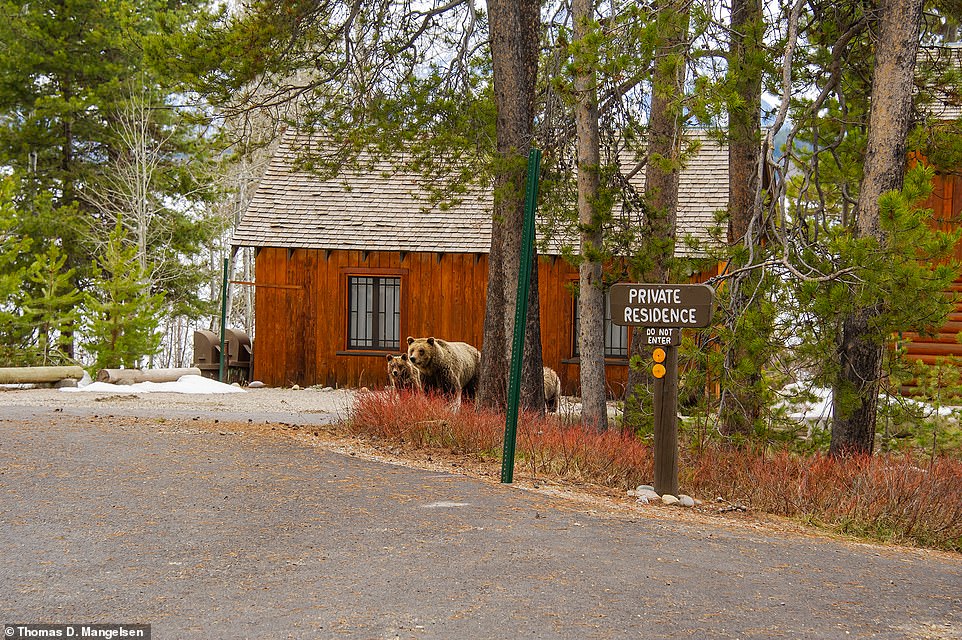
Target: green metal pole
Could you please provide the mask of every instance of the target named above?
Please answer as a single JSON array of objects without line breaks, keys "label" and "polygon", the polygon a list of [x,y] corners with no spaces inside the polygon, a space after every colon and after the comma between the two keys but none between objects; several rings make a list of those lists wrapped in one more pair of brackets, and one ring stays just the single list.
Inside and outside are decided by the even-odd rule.
[{"label": "green metal pole", "polygon": [[541,151],[537,149],[531,149],[528,160],[526,189],[517,299],[513,338],[511,367],[501,479],[501,483],[512,483],[514,466],[522,367],[522,361],[533,255],[534,241],[535,213],[538,194]]},{"label": "green metal pole", "polygon": [[222,299],[220,325],[220,348],[219,371],[219,381],[224,383],[226,353],[225,349],[226,331],[227,300],[228,272],[229,258],[224,258],[223,265]]}]

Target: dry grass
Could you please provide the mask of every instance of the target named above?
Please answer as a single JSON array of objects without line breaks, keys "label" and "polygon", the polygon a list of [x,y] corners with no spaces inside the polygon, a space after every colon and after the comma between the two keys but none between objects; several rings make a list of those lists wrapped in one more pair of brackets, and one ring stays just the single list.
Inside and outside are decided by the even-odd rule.
[{"label": "dry grass", "polygon": [[[696,450],[682,447],[680,485],[683,492],[713,500],[716,496],[754,510],[802,520],[821,527],[874,540],[888,541],[962,552],[962,462],[948,458],[920,461],[908,454],[849,458],[839,461],[822,454],[802,456],[788,451],[756,451],[711,443]],[[616,431],[598,432],[564,424],[557,417],[520,416],[515,462],[532,475],[564,481],[584,482],[625,490],[650,482],[653,476],[653,456],[650,447],[636,438]],[[504,415],[466,407],[455,413],[443,399],[421,395],[380,392],[359,395],[348,423],[355,434],[427,450],[438,450],[490,460],[501,456],[504,432]]]}]

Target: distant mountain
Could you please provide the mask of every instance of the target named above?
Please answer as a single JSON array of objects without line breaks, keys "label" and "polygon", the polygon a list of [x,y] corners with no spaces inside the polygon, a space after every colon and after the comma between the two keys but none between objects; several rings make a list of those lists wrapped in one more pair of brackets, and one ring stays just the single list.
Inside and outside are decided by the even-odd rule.
[{"label": "distant mountain", "polygon": [[[780,104],[779,99],[775,96],[769,94],[762,97],[762,107],[761,122],[763,128],[770,128],[774,126]],[[773,137],[773,155],[776,161],[781,159],[784,154],[783,149],[787,141],[788,134],[794,124],[787,118],[780,128]],[[797,149],[806,150],[811,149],[810,143],[796,138],[793,145]]]}]

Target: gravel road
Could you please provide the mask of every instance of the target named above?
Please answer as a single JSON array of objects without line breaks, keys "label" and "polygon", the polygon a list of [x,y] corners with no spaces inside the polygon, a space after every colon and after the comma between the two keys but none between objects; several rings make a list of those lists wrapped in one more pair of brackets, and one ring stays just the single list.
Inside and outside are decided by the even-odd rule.
[{"label": "gravel road", "polygon": [[101,395],[42,390],[0,391],[0,623],[148,623],[155,638],[389,638],[433,639],[842,638],[929,640],[962,638],[962,556],[855,543],[767,527],[682,516],[668,507],[608,508],[571,494],[498,484],[495,480],[385,463],[315,440],[292,438],[290,425],[320,424],[344,415],[351,401],[349,392],[263,389],[221,396]]}]

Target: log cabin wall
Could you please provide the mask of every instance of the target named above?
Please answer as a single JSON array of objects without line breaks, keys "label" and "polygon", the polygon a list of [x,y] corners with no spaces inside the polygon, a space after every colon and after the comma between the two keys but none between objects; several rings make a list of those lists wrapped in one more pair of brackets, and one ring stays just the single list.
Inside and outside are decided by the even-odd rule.
[{"label": "log cabin wall", "polygon": [[[905,357],[909,360],[919,360],[929,364],[934,364],[940,359],[949,356],[962,357],[962,345],[956,340],[962,328],[962,277],[954,283],[948,294],[958,296],[961,300],[956,303],[954,311],[950,313],[946,323],[935,335],[925,336],[914,334],[905,334],[905,338],[910,341],[907,345]],[[933,210],[933,224],[936,229],[949,232],[957,230],[962,220],[962,176],[946,174],[935,174],[932,194],[923,206]],[[962,242],[955,246],[955,259],[962,263]]]},{"label": "log cabin wall", "polygon": [[[256,319],[252,377],[271,386],[314,385],[380,388],[388,383],[384,354],[401,350],[347,350],[348,295],[348,276],[384,276],[400,278],[400,338],[403,351],[407,336],[435,336],[448,340],[464,341],[481,348],[488,262],[486,254],[453,254],[271,248],[261,248],[256,255]],[[572,283],[577,283],[577,271],[562,259],[554,257],[539,258],[539,285],[544,363],[558,371],[566,394],[578,394],[579,372],[574,352]],[[622,396],[627,376],[627,361],[609,360],[607,370],[609,390],[615,398]]]},{"label": "log cabin wall", "polygon": [[[358,302],[379,299],[368,295],[390,293],[391,331],[399,318],[399,339],[411,335],[432,335],[481,345],[494,192],[477,185],[448,207],[432,206],[434,192],[426,187],[422,174],[409,168],[403,153],[388,157],[374,149],[363,150],[356,167],[345,165],[337,176],[323,177],[302,167],[302,160],[329,149],[330,141],[324,133],[290,126],[283,135],[232,237],[231,245],[260,248],[256,264],[256,314],[253,350],[253,376],[273,386],[300,385],[381,386],[387,379],[384,351],[347,350],[348,318],[361,316],[347,312],[347,277],[371,278],[355,281]],[[678,226],[710,246],[716,212],[728,205],[728,149],[707,130],[689,129],[685,136],[700,143],[679,178]],[[567,394],[578,392],[578,360],[574,356],[574,299],[568,286],[578,274],[560,258],[544,257],[539,262],[544,362],[558,371]],[[608,360],[608,384],[611,395],[622,395],[627,374],[626,357]],[[365,324],[354,324],[354,344],[378,344],[380,335]],[[371,311],[384,305],[370,301],[362,311],[368,325],[379,325]],[[643,188],[643,172],[629,178],[638,189]],[[431,251],[421,252],[421,238],[432,238]],[[394,294],[400,291],[400,307],[394,316]],[[679,256],[691,255],[685,245],[679,244]],[[367,331],[374,340],[356,340]]]}]

